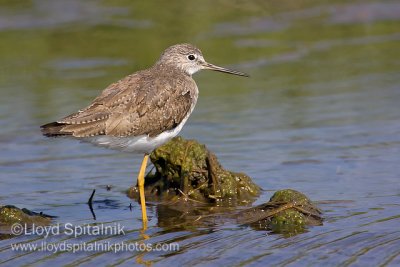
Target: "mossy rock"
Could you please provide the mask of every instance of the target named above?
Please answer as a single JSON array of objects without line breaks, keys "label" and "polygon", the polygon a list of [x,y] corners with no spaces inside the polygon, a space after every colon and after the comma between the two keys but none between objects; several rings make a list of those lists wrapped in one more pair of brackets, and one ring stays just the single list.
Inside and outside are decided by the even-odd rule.
[{"label": "mossy rock", "polygon": [[290,189],[284,189],[276,192],[268,202],[251,208],[245,208],[225,206],[217,206],[210,204],[201,203],[189,200],[183,201],[173,201],[166,203],[162,203],[157,205],[158,226],[168,229],[184,229],[188,230],[197,227],[211,227],[212,225],[224,223],[235,223],[243,225],[247,225],[257,230],[269,231],[271,233],[281,234],[286,237],[293,236],[305,232],[310,226],[321,225],[323,220],[320,210],[303,194],[297,191]]},{"label": "mossy rock", "polygon": [[307,196],[300,192],[292,189],[283,189],[285,190],[280,190],[274,193],[274,195],[270,198],[270,202],[295,202],[302,205],[307,205],[312,204],[312,203]]},{"label": "mossy rock", "polygon": [[[186,140],[181,137],[175,137],[170,141],[152,152],[150,156],[150,159],[154,166],[156,171],[147,175],[145,179],[145,194],[149,199],[166,200],[170,200],[178,196],[184,196],[194,200],[206,203],[217,203],[222,205],[229,204],[247,204],[253,202],[260,192],[260,188],[252,182],[251,178],[242,173],[238,173],[225,170],[218,161],[216,156],[206,148],[206,146],[194,140]],[[138,188],[134,187],[129,190],[129,197],[138,198]]]},{"label": "mossy rock", "polygon": [[321,216],[321,211],[311,202],[307,196],[300,192],[291,189],[279,190],[271,197],[269,202],[240,212],[237,217],[239,223],[249,225],[255,229],[264,230],[270,230],[275,233],[281,233],[289,236],[304,232],[308,226],[321,225],[323,220]]},{"label": "mossy rock", "polygon": [[[147,175],[145,179],[145,189],[146,199],[161,201],[157,208],[159,226],[166,228],[180,228],[189,229],[202,225],[206,226],[227,221],[247,225],[259,230],[268,230],[274,233],[280,233],[289,236],[304,232],[308,226],[322,224],[321,212],[303,193],[290,189],[277,191],[271,198],[269,202],[255,207],[238,210],[236,206],[251,204],[262,190],[252,182],[251,178],[244,174],[225,170],[218,161],[215,155],[207,149],[205,145],[201,144],[194,140],[186,140],[181,137],[177,137],[152,152],[150,158],[155,168],[155,172]],[[136,186],[129,190],[129,196],[138,199],[138,191]]]},{"label": "mossy rock", "polygon": [[16,207],[12,205],[8,205],[0,207],[0,239],[10,237],[11,231],[11,226],[16,223],[18,223],[25,227],[31,227],[32,225],[39,226],[46,226],[50,224],[52,216],[47,215],[40,213],[36,213],[24,208],[22,209]]}]

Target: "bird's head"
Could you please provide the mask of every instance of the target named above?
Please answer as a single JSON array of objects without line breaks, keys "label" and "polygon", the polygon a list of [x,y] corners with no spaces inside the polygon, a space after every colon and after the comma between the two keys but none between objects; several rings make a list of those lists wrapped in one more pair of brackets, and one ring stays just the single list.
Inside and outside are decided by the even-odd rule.
[{"label": "bird's head", "polygon": [[214,65],[205,61],[201,51],[196,47],[190,44],[179,44],[168,47],[163,53],[157,63],[157,64],[161,65],[170,66],[183,70],[187,74],[191,75],[201,70],[206,69],[227,73],[235,75],[243,76],[247,77],[250,75],[237,71],[228,69]]}]

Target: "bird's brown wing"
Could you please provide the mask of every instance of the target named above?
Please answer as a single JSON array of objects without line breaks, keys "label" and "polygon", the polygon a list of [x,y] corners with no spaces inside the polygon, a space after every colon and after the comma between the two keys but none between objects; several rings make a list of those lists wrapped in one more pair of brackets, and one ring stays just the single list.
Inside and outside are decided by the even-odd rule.
[{"label": "bird's brown wing", "polygon": [[150,78],[146,72],[141,72],[129,76],[111,85],[104,90],[101,95],[94,100],[91,105],[86,108],[68,116],[59,121],[42,126],[43,133],[48,136],[67,135],[71,135],[75,137],[87,137],[99,135],[105,135],[121,137],[145,135],[155,136],[166,130],[173,129],[182,121],[192,108],[193,98],[198,98],[190,88],[190,86],[184,86],[184,84],[195,85],[192,81],[183,76],[172,79],[160,76]]}]

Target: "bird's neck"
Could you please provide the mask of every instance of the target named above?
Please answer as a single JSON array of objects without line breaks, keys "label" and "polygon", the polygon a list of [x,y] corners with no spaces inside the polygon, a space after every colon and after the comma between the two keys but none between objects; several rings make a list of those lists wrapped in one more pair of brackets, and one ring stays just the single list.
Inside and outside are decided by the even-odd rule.
[{"label": "bird's neck", "polygon": [[193,71],[185,71],[185,70],[178,67],[176,65],[170,64],[163,62],[157,62],[152,68],[157,72],[155,73],[160,72],[172,73],[175,75],[182,75],[192,77],[192,73],[193,74],[197,71],[191,72]]}]

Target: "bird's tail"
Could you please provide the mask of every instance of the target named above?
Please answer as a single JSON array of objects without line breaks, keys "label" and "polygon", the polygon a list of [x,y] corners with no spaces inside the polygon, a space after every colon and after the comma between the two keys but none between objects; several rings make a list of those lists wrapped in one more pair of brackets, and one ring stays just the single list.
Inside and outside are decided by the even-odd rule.
[{"label": "bird's tail", "polygon": [[56,122],[53,122],[43,125],[40,127],[43,135],[48,137],[52,137],[67,136],[73,134],[68,132],[62,131],[63,127],[64,129],[65,124]]}]

